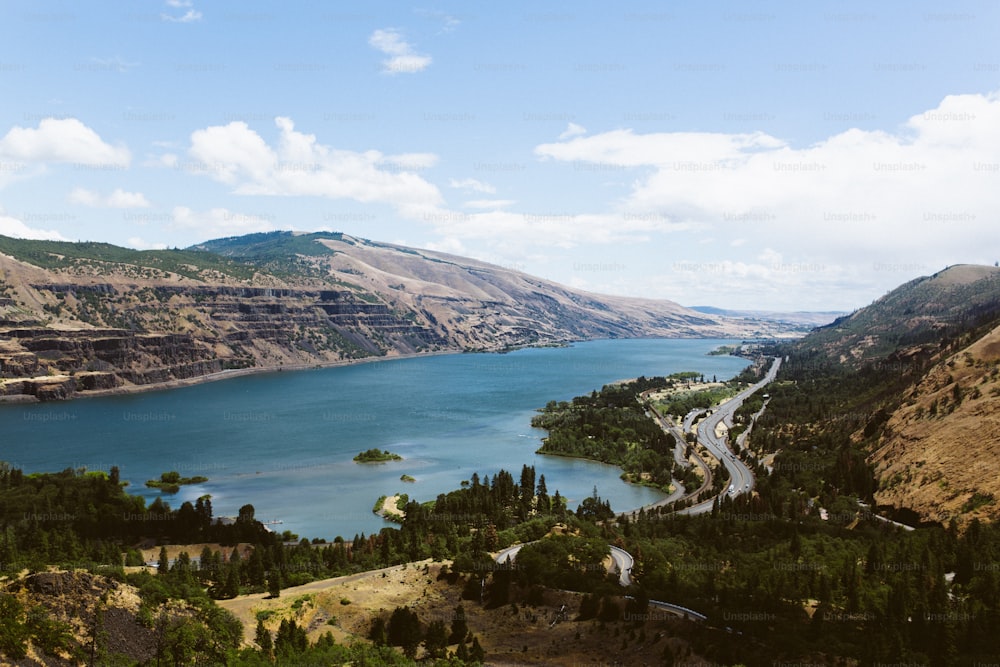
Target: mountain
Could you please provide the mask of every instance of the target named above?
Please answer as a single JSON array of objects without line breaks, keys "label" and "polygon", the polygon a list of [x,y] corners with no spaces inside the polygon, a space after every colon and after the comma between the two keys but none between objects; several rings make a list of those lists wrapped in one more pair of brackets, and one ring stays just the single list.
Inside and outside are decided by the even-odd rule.
[{"label": "mountain", "polygon": [[1000,268],[974,265],[954,265],[930,276],[915,279],[891,291],[868,306],[836,320],[803,339],[796,346],[799,351],[807,351],[857,367],[863,363],[884,358],[904,348],[912,348],[926,344],[932,347],[942,340],[994,318],[1000,310]]},{"label": "mountain", "polygon": [[961,527],[974,518],[1000,520],[995,481],[1000,471],[1000,267],[958,265],[906,283],[863,308],[789,345],[788,377],[808,390],[808,408],[816,415],[800,434],[819,434],[834,443],[846,427],[850,440],[863,454],[875,479],[870,494],[878,506],[910,521],[947,523],[954,518]]},{"label": "mountain", "polygon": [[690,308],[698,312],[729,318],[766,322],[779,323],[799,328],[804,334],[813,328],[828,324],[849,313],[838,311],[794,311],[790,312],[726,309],[709,306],[691,306]]},{"label": "mountain", "polygon": [[946,524],[954,516],[963,523],[975,517],[992,520],[1000,519],[1000,505],[995,481],[1000,477],[1000,329],[999,325],[953,353],[941,357],[902,397],[902,403],[890,416],[870,458],[880,483],[874,497],[879,505],[914,512],[923,520]]},{"label": "mountain", "polygon": [[669,301],[606,296],[587,293],[509,269],[443,253],[379,243],[337,233],[276,232],[215,240],[186,249],[137,251],[107,244],[36,241],[0,237],[0,398],[63,399],[81,392],[124,391],[138,387],[190,381],[227,370],[299,367],[416,353],[502,350],[525,345],[559,344],[582,339],[636,337],[757,337],[783,332],[781,325],[730,320],[689,310]]}]

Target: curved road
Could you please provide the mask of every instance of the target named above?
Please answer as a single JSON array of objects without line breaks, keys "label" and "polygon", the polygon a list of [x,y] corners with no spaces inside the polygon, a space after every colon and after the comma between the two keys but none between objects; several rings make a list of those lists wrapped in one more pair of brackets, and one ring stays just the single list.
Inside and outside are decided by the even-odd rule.
[{"label": "curved road", "polygon": [[[634,558],[627,552],[617,547],[609,545],[610,553],[614,563],[619,572],[619,583],[624,587],[631,585],[630,573],[634,565]],[[703,622],[708,620],[706,616],[689,608],[667,602],[655,600],[648,600],[649,605],[671,613],[680,617]],[[495,558],[495,562],[502,565],[508,558],[513,563],[517,554],[523,546],[537,542],[537,541],[511,546],[500,551]],[[632,599],[632,596],[624,596],[628,599]]]},{"label": "curved road", "polygon": [[[727,468],[730,478],[730,485],[723,493],[732,497],[752,490],[755,483],[754,475],[747,465],[737,457],[728,446],[728,435],[718,436],[716,432],[719,425],[724,425],[728,430],[732,425],[732,418],[735,412],[748,397],[774,380],[780,367],[781,359],[776,357],[764,378],[715,408],[707,418],[698,426],[698,441]],[[700,514],[712,511],[714,498],[678,511],[682,514]],[[692,413],[685,417],[685,426],[693,420]]]},{"label": "curved road", "polygon": [[[615,546],[609,545],[610,555],[613,565],[617,570],[619,574],[619,582],[621,586],[626,587],[632,584],[630,575],[631,571],[634,566],[634,558],[627,552]],[[518,553],[522,547],[538,542],[538,540],[532,542],[510,546],[502,550],[494,557],[495,563],[502,564],[509,558],[512,563],[514,562]]]}]

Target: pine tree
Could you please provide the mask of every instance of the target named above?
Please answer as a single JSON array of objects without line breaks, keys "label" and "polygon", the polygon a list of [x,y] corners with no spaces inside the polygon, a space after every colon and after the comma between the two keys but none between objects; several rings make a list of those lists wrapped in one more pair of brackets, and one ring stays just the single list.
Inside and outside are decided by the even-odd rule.
[{"label": "pine tree", "polygon": [[477,637],[474,636],[471,647],[469,651],[469,657],[471,661],[481,663],[485,661],[485,652],[481,646]]},{"label": "pine tree", "polygon": [[369,639],[377,646],[383,646],[388,644],[385,620],[380,616],[376,616],[369,632]]},{"label": "pine tree", "polygon": [[464,640],[459,643],[455,655],[457,659],[464,663],[470,660],[468,648]]},{"label": "pine tree", "polygon": [[446,654],[446,647],[448,643],[448,635],[443,621],[439,620],[435,620],[430,623],[424,637],[424,643],[428,656],[435,658],[444,658]]},{"label": "pine tree", "polygon": [[545,514],[550,512],[550,500],[547,491],[544,473],[539,478],[536,493],[536,505],[539,513]]},{"label": "pine tree", "polygon": [[159,575],[166,575],[169,571],[169,560],[166,548],[163,545],[159,553],[158,566],[157,570]]},{"label": "pine tree", "polygon": [[281,589],[281,579],[279,571],[276,569],[272,569],[269,573],[267,578],[268,586],[268,591],[271,598],[279,598]]},{"label": "pine tree", "polygon": [[468,633],[468,628],[465,611],[463,605],[457,605],[451,625],[451,633],[449,639],[449,643],[458,643],[464,645],[465,639]]},{"label": "pine tree", "polygon": [[264,625],[263,620],[258,620],[255,635],[255,640],[261,651],[261,652],[265,657],[270,658],[273,652],[273,640],[270,631],[268,631]]}]

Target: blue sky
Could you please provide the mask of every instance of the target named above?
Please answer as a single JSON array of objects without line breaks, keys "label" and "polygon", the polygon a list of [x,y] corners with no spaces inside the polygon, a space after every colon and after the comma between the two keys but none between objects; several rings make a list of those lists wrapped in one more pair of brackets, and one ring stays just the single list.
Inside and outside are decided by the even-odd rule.
[{"label": "blue sky", "polygon": [[327,230],[467,255],[593,291],[732,308],[846,310],[861,307],[902,282],[958,262],[992,263],[1000,258],[1000,45],[1000,6],[993,2],[677,3],[652,2],[480,3],[211,3],[200,0],[116,2],[5,2],[0,23],[0,233],[29,237],[103,241],[140,248],[186,246],[215,237],[276,229]]}]

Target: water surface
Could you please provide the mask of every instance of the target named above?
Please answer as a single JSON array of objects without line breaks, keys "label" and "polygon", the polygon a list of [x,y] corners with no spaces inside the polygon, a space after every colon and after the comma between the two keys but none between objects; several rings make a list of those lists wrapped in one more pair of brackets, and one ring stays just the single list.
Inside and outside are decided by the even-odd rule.
[{"label": "water surface", "polygon": [[[529,427],[534,411],[551,400],[566,400],[620,379],[692,370],[729,379],[748,364],[743,359],[705,354],[728,340],[594,340],[563,348],[526,349],[504,354],[459,354],[395,360],[307,371],[260,374],[182,388],[124,396],[88,398],[67,403],[0,406],[0,458],[28,472],[83,468],[106,471],[117,465],[133,492],[152,500],[161,492],[143,487],[143,482],[169,470],[208,477],[210,481],[164,496],[172,507],[211,493],[215,515],[234,515],[243,503],[253,503],[258,519],[283,521],[273,527],[310,538],[375,532],[387,524],[370,512],[378,496],[402,491],[421,501],[456,488],[474,472],[492,475],[503,467],[518,479],[522,464],[534,465],[545,478],[550,495],[558,488],[573,508],[596,487],[618,512],[661,499],[660,492],[622,483],[617,467],[535,454],[544,432]],[[404,461],[381,464],[355,464],[351,459],[359,451],[375,447],[402,454]],[[417,478],[413,484],[400,481],[402,473]]]}]

